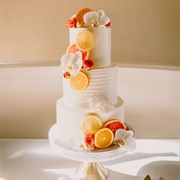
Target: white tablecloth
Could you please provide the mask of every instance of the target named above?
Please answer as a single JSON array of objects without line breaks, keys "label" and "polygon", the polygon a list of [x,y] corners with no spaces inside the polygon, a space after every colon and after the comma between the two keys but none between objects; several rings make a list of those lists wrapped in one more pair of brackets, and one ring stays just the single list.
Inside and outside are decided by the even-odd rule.
[{"label": "white tablecloth", "polygon": [[[56,152],[50,147],[48,139],[0,139],[0,177],[4,177],[6,180],[75,180],[75,171],[77,167],[81,164],[81,162],[70,160],[63,157]],[[150,175],[152,178],[152,180],[158,180],[162,176],[166,180],[180,180],[180,140],[142,140],[136,139],[137,147],[135,151],[126,154],[118,159],[100,163],[107,168],[109,173],[108,180],[143,180],[146,175]]]}]

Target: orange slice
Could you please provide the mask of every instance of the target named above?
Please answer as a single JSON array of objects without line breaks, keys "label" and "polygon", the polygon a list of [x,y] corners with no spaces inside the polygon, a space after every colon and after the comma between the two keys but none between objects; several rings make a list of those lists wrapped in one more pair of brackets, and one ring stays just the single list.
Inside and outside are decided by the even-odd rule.
[{"label": "orange slice", "polygon": [[71,53],[75,54],[77,51],[81,51],[82,55],[82,59],[84,60],[88,60],[89,59],[90,53],[89,51],[83,51],[79,50],[76,44],[77,43],[74,43],[70,44],[67,48],[66,52],[67,54]]},{"label": "orange slice", "polygon": [[86,116],[85,117],[83,121],[82,126],[83,130],[87,133],[93,134],[97,132],[102,126],[102,121],[97,115],[93,114],[90,114]]},{"label": "orange slice", "polygon": [[126,129],[126,128],[125,124],[121,121],[117,119],[113,119],[111,120],[110,120],[106,122],[105,123],[103,126],[103,127],[108,128],[112,131],[115,136],[115,134],[116,130],[119,129]]},{"label": "orange slice", "polygon": [[84,51],[88,51],[92,49],[95,45],[95,37],[92,32],[91,32],[88,30],[84,30],[80,31],[77,35],[76,40],[77,47],[81,50]]},{"label": "orange slice", "polygon": [[95,145],[95,146],[99,148],[103,148],[107,147],[111,145],[114,139],[114,136],[112,131],[108,128],[103,128],[101,129],[95,133],[94,137]]},{"label": "orange slice", "polygon": [[90,81],[89,82],[89,78],[88,76],[84,71],[80,70],[77,75],[73,77],[71,76],[69,79],[70,85],[73,89],[77,91],[81,91],[85,90],[88,86]]},{"label": "orange slice", "polygon": [[81,25],[84,25],[85,23],[83,18],[85,13],[86,14],[88,12],[94,11],[92,9],[88,8],[83,8],[79,10],[76,14],[76,18],[77,22]]}]

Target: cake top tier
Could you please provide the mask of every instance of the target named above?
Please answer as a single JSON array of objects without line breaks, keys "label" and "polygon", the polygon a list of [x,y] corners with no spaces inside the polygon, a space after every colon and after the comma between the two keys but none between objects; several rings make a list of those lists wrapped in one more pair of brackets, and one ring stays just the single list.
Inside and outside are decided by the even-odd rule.
[{"label": "cake top tier", "polygon": [[66,27],[69,28],[70,41],[65,53],[61,58],[61,67],[63,74],[65,78],[75,77],[79,72],[81,70],[89,70],[93,68],[103,68],[111,66],[111,34],[110,19],[106,15],[103,10],[96,12],[91,9],[87,8],[82,8],[66,22]]},{"label": "cake top tier", "polygon": [[75,14],[67,20],[66,25],[67,28],[90,28],[105,27],[109,27],[110,25],[110,19],[108,18],[103,10],[101,10],[97,12],[89,8],[82,8]]}]

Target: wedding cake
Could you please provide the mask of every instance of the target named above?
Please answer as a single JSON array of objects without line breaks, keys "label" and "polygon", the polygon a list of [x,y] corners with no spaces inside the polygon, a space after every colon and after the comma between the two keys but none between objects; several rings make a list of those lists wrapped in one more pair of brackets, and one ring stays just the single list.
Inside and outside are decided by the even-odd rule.
[{"label": "wedding cake", "polygon": [[108,18],[103,10],[97,12],[89,8],[82,8],[66,22],[66,27],[69,28],[69,35],[70,39],[69,44],[65,53],[61,58],[61,69],[63,81],[63,97],[57,100],[56,109],[56,120],[60,139],[66,143],[71,147],[76,149],[92,151],[98,148],[106,148],[114,144],[118,145],[123,148],[133,149],[135,147],[134,134],[124,123],[124,101],[117,95],[118,77],[118,66],[111,64],[111,26],[110,19]]}]

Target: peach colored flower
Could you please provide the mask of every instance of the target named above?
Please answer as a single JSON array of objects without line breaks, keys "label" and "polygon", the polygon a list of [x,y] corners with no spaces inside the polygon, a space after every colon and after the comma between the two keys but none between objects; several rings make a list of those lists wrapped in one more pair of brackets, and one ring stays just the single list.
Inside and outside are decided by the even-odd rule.
[{"label": "peach colored flower", "polygon": [[76,17],[74,14],[69,20],[68,18],[68,22],[67,20],[65,27],[66,25],[66,28],[75,28],[76,27],[77,19],[76,21]]},{"label": "peach colored flower", "polygon": [[70,79],[70,73],[68,71],[63,74],[64,78],[68,79],[69,77]]},{"label": "peach colored flower", "polygon": [[94,64],[92,60],[85,60],[83,63],[83,68],[87,69],[88,70],[93,69],[91,68],[95,65]]},{"label": "peach colored flower", "polygon": [[85,149],[90,150],[94,149],[94,135],[90,134],[86,134],[84,139],[85,143]]}]

